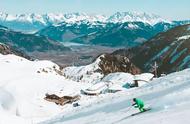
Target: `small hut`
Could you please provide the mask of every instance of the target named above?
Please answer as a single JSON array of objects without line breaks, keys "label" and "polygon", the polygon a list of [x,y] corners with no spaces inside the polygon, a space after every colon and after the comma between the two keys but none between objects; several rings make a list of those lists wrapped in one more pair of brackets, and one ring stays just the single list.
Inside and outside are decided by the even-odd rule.
[{"label": "small hut", "polygon": [[46,94],[45,98],[44,99],[50,102],[53,102],[57,104],[58,105],[64,105],[70,103],[72,103],[79,100],[80,99],[80,95],[72,96],[66,96],[60,97],[54,94],[49,95],[51,94]]}]

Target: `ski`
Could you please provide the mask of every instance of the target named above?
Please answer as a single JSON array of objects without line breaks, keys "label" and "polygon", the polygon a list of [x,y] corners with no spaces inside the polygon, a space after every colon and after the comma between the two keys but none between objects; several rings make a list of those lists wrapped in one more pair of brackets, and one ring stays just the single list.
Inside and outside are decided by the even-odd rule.
[{"label": "ski", "polygon": [[151,108],[146,108],[143,112],[140,112],[136,113],[130,115],[133,116],[146,112],[151,110]]}]

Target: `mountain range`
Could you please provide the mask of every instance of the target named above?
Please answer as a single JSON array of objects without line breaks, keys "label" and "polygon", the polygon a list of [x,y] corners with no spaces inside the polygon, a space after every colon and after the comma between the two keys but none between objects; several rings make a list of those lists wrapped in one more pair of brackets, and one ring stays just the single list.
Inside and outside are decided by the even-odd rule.
[{"label": "mountain range", "polygon": [[174,27],[185,24],[189,24],[190,22],[189,20],[183,21],[172,21],[164,19],[157,15],[144,13],[130,12],[118,12],[110,16],[100,15],[95,15],[83,13],[75,13],[61,14],[63,13],[55,14],[51,13],[47,14],[34,14],[36,13],[28,14],[22,14],[12,15],[1,12],[0,15],[0,25],[2,25],[16,31],[20,31],[26,33],[30,33],[34,34],[38,36],[46,37],[52,40],[62,42],[73,42],[82,44],[93,45],[98,45],[112,47],[132,47],[137,46],[148,40],[160,32],[164,32]]},{"label": "mountain range", "polygon": [[89,22],[83,21],[79,22],[81,23],[68,23],[64,22],[59,24],[60,25],[55,25],[49,26],[41,30],[36,33],[38,35],[45,36],[51,39],[56,40],[62,42],[73,42],[82,44],[93,45],[97,45],[113,47],[132,47],[137,46],[148,40],[157,34],[161,32],[164,32],[168,30],[177,26],[190,23],[190,21],[175,21],[168,23],[170,22],[160,22],[153,25],[146,23],[142,21],[127,22],[119,23],[107,23],[97,22],[96,25]]},{"label": "mountain range", "polygon": [[89,22],[93,25],[96,25],[97,22],[106,23],[116,23],[133,22],[135,21],[147,23],[151,25],[153,25],[160,22],[171,22],[167,20],[162,18],[159,16],[152,14],[143,13],[131,12],[118,12],[110,16],[100,15],[100,14],[95,15],[83,13],[71,13],[65,14],[61,13],[57,14],[52,13],[44,14],[38,14],[34,13],[28,14],[21,14],[13,15],[1,12],[0,13],[0,25],[3,25],[14,30],[28,32],[32,32],[37,31],[47,26],[54,25],[56,25],[62,22],[73,24],[74,23]]}]

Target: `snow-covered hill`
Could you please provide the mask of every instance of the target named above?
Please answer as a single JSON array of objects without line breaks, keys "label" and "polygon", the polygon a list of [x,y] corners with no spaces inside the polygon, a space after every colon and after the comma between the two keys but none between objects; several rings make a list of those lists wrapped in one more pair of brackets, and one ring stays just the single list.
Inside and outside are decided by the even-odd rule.
[{"label": "snow-covered hill", "polygon": [[[190,81],[189,83],[190,77],[188,76],[190,73],[190,68],[181,72],[174,73],[162,78],[156,79],[151,82],[151,83],[138,88],[136,88],[106,97],[107,98],[99,98],[99,101],[92,103],[88,106],[82,106],[77,109],[70,112],[63,113],[39,124],[75,124],[80,122],[80,124],[125,124],[129,123],[138,124],[152,124],[150,123],[158,124],[162,123],[163,124],[177,124],[182,123],[186,124],[190,123],[189,117],[190,111],[189,112],[190,106]],[[140,111],[134,108],[131,108],[132,100],[135,96],[136,97],[144,100],[146,107],[150,107],[153,109],[142,114],[139,114],[135,116],[129,116]]]},{"label": "snow-covered hill", "polygon": [[0,55],[0,69],[1,67],[0,76],[0,115],[1,117],[0,124],[12,124],[15,120],[17,124],[21,124],[22,120],[24,124],[30,123],[28,124],[34,123],[32,118],[45,118],[57,114],[62,111],[62,107],[56,105],[48,102],[43,99],[46,93],[54,93],[58,95],[74,95],[78,94],[85,85],[81,85],[75,82],[66,80],[63,76],[60,75],[60,71],[59,66],[51,62],[47,61],[30,61],[20,57],[13,55]]},{"label": "snow-covered hill", "polygon": [[[115,74],[111,76],[117,75],[116,72],[124,72],[134,74],[139,74],[140,72],[140,70],[134,65],[130,61],[127,57],[117,56],[113,56],[108,54],[104,54],[100,56],[91,64],[83,66],[76,66],[66,67],[63,71],[64,76],[74,81],[85,83],[96,83],[100,81],[101,81],[102,78],[111,73]],[[124,77],[123,75],[122,77]],[[128,77],[127,75],[126,77]]]},{"label": "snow-covered hill", "polygon": [[68,79],[73,80],[79,82],[79,81],[84,83],[88,83],[100,81],[101,77],[102,79],[104,75],[105,74],[101,73],[101,67],[100,69],[99,64],[101,60],[99,57],[95,62],[86,66],[72,67],[68,67],[63,70],[63,72],[66,78],[70,78]]},{"label": "snow-covered hill", "polygon": [[[82,96],[80,102],[84,104],[84,105],[88,104],[94,100],[98,99],[98,97],[91,98],[87,96],[82,95],[80,91],[89,87],[93,85],[89,76],[85,78],[87,79],[83,82],[77,82],[70,79],[66,79],[62,74],[61,70],[59,66],[49,61],[30,61],[21,57],[12,54],[4,55],[0,54],[0,69],[1,67],[0,76],[0,116],[4,118],[0,120],[0,124],[12,124],[13,121],[20,124],[20,123],[27,124],[32,124],[41,120],[47,119],[60,113],[63,112],[69,111],[73,109],[72,105],[70,104],[63,106],[59,106],[54,103],[49,102],[44,100],[45,94],[47,93],[51,94],[55,94],[59,96],[68,95],[73,96],[79,94]],[[85,67],[87,68],[92,69],[97,69],[96,64],[98,60],[93,64]],[[120,84],[124,81],[118,80],[117,84]],[[75,72],[79,69],[76,69]]]},{"label": "snow-covered hill", "polygon": [[[97,124],[126,123],[140,123],[144,124],[151,123],[156,119],[157,124],[161,122],[164,124],[169,123],[185,122],[189,123],[188,116],[190,114],[188,110],[190,103],[189,97],[190,95],[190,88],[189,77],[190,71],[189,69],[169,75],[165,77],[153,80],[153,81],[138,88],[128,89],[123,88],[123,90],[114,94],[110,93],[104,94],[97,96],[89,96],[81,94],[80,89],[85,89],[93,85],[92,82],[88,81],[92,77],[86,77],[86,81],[82,82],[77,82],[63,76],[59,66],[49,61],[30,61],[20,57],[11,54],[7,55],[0,55],[0,113],[1,118],[0,120],[0,124],[37,124],[35,123],[50,124],[60,123],[69,124],[75,124],[80,122],[80,124],[93,123]],[[81,95],[81,99],[77,102],[81,105],[75,109],[70,103],[64,106],[59,106],[53,103],[44,100],[45,95],[46,93],[55,94],[59,96],[68,95],[72,96],[77,94]],[[141,115],[125,119],[129,115],[138,111],[134,109],[129,109],[132,97],[138,97],[144,100],[147,106],[151,106],[152,110]],[[104,77],[102,81],[110,81],[121,86],[125,84],[124,81],[131,83],[133,83],[133,75],[126,73],[112,73]],[[81,70],[97,69],[96,65],[99,60],[92,64],[87,66],[83,66]],[[71,75],[80,74],[82,73],[79,68],[75,68],[72,73],[71,68]],[[140,76],[145,76],[146,74]]]}]

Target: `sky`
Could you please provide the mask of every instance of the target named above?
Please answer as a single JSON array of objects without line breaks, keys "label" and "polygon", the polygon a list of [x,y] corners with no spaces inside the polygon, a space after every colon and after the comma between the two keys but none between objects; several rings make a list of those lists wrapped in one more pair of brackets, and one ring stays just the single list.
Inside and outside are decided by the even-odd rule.
[{"label": "sky", "polygon": [[79,12],[83,12],[91,14],[101,14],[110,15],[116,12],[122,12],[131,11],[142,12],[151,13],[159,15],[164,18],[169,19],[175,20],[190,19],[190,0],[0,0],[0,11],[2,12],[6,12],[10,14],[31,13],[64,13]]}]

